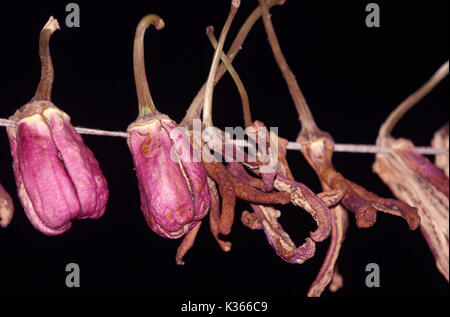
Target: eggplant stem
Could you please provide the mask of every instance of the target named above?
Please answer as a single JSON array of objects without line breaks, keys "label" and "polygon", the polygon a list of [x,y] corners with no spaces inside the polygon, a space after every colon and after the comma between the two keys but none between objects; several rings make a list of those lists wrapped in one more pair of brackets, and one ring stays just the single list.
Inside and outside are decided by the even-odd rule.
[{"label": "eggplant stem", "polygon": [[[241,79],[225,53],[222,53],[221,58],[223,64],[231,76],[239,92],[241,100],[243,110],[243,114],[245,127],[248,127],[252,125],[251,111],[249,104],[249,98],[244,85]],[[217,47],[217,41],[214,35],[214,28],[210,25],[207,29],[207,35],[212,45],[215,50]]]},{"label": "eggplant stem", "polygon": [[51,94],[54,77],[54,70],[49,46],[49,42],[52,35],[56,30],[60,29],[58,21],[51,16],[46,24],[43,28],[40,33],[39,46],[39,53],[41,61],[41,78],[35,94],[32,100],[51,100]]},{"label": "eggplant stem", "polygon": [[[232,62],[241,48],[248,34],[255,23],[261,16],[261,10],[259,5],[249,16],[241,27],[230,48],[227,53],[228,59]],[[198,92],[187,111],[186,114],[180,124],[181,126],[192,127],[192,121],[199,118],[203,107],[203,102],[205,94],[206,86],[206,82]],[[218,68],[214,83],[215,85],[226,72],[226,68],[222,63]],[[286,0],[268,0],[268,7],[271,7],[275,5],[282,5]]]},{"label": "eggplant stem", "polygon": [[300,135],[303,135],[309,139],[323,135],[323,133],[317,126],[303,94],[292,71],[291,70],[283,54],[276,35],[270,16],[268,6],[264,0],[258,0],[259,2],[262,13],[262,17],[268,40],[272,50],[275,59],[279,67],[286,82],[299,116],[302,127]]},{"label": "eggplant stem", "polygon": [[392,112],[382,125],[379,131],[378,138],[384,138],[389,137],[393,129],[400,119],[416,104],[423,98],[439,83],[448,75],[449,71],[449,61],[447,61],[438,69],[430,79],[417,90],[406,98],[403,102],[398,105],[396,109]]},{"label": "eggplant stem", "polygon": [[232,0],[229,13],[220,35],[217,47],[214,54],[212,63],[208,77],[206,86],[204,102],[203,113],[203,123],[207,126],[205,127],[213,126],[212,117],[212,104],[214,85],[215,78],[218,66],[222,52],[225,40],[232,22],[240,5],[240,0]]},{"label": "eggplant stem", "polygon": [[133,64],[134,74],[138,98],[139,112],[139,117],[143,118],[146,116],[154,114],[158,112],[152,99],[149,88],[145,69],[144,48],[144,36],[146,29],[153,24],[158,31],[164,27],[164,22],[158,15],[150,14],[141,19],[136,29],[133,54]]}]

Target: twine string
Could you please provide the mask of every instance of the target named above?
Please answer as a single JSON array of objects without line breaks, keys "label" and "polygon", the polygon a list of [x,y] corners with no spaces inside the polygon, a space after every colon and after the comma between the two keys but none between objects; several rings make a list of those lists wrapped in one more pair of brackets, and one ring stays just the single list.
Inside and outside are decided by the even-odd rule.
[{"label": "twine string", "polygon": [[[388,153],[390,149],[374,145],[364,144],[335,144],[335,152],[360,153],[369,153],[373,154],[380,153]],[[76,131],[81,134],[115,137],[129,138],[129,134],[127,132],[117,131],[108,131],[104,130],[94,129],[79,127],[75,127]],[[425,155],[449,155],[449,151],[444,148],[435,148],[427,146],[416,146],[415,148],[418,153]],[[0,126],[11,127],[15,127],[16,123],[11,120],[0,118]],[[289,142],[287,148],[289,150],[301,150],[301,144],[296,142]],[[245,143],[239,142],[238,146],[245,146]]]}]

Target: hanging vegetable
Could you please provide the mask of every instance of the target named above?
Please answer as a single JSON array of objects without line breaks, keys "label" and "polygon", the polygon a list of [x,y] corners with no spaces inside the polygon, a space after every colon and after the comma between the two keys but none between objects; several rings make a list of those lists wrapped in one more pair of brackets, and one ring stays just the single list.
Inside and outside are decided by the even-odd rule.
[{"label": "hanging vegetable", "polygon": [[73,220],[89,218],[96,219],[102,216],[105,211],[108,198],[108,192],[107,183],[92,152],[84,143],[81,137],[70,123],[70,117],[51,102],[51,93],[54,76],[54,72],[49,47],[49,42],[53,32],[59,29],[58,21],[51,17],[40,33],[39,50],[42,66],[42,76],[35,94],[30,102],[21,107],[10,119],[15,122],[16,126],[7,128],[13,160],[13,166],[19,197],[27,216],[35,228],[47,235],[56,235],[61,234],[69,229]]},{"label": "hanging vegetable", "polygon": [[374,170],[398,198],[417,207],[421,219],[420,228],[435,258],[437,267],[444,277],[449,281],[449,180],[442,170],[416,151],[413,143],[409,140],[402,138],[396,139],[392,137],[390,133],[398,121],[410,108],[416,104],[436,86],[449,73],[449,62],[447,61],[434,75],[429,81],[406,99],[395,109],[381,126],[377,140],[377,145],[388,148],[389,153],[378,153],[373,168]]},{"label": "hanging vegetable", "polygon": [[157,111],[151,96],[146,77],[144,55],[144,46],[143,42],[145,31],[149,25],[154,25],[158,30],[164,27],[164,22],[158,15],[150,14],[141,19],[137,27],[134,43],[133,65],[138,98],[139,115],[136,121],[129,125],[128,129],[129,135],[127,142],[132,155],[137,176],[140,193],[142,211],[147,222],[152,230],[163,237],[175,239],[183,236],[199,224],[200,220],[207,214],[210,204],[210,198],[205,171],[201,163],[191,160],[192,148],[189,143],[189,139],[184,138],[177,129],[177,124],[167,116]]}]

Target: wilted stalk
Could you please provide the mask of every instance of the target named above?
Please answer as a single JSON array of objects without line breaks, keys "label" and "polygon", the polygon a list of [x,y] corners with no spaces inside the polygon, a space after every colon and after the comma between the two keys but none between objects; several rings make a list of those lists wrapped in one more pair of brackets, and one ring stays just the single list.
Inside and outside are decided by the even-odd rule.
[{"label": "wilted stalk", "polygon": [[[230,61],[226,55],[222,52],[221,57],[222,62],[231,76],[239,92],[241,100],[243,110],[243,114],[245,127],[251,126],[253,121],[252,121],[248,95],[240,77],[232,65]],[[217,41],[214,35],[214,29],[211,25],[207,29],[207,35],[214,49],[217,49]]]},{"label": "wilted stalk", "polygon": [[[241,48],[248,34],[255,23],[261,16],[261,10],[258,6],[250,15],[240,29],[238,33],[226,55],[231,63],[234,59]],[[193,120],[199,118],[204,104],[204,100],[206,88],[206,82],[199,91],[195,97],[187,111],[186,115],[181,122],[180,125],[190,127]],[[224,64],[222,64],[218,67],[216,76],[214,82],[214,86],[218,82],[225,73],[226,72],[226,68]],[[268,7],[271,7],[275,5],[282,5],[286,0],[268,0],[267,3]]]},{"label": "wilted stalk", "polygon": [[231,24],[240,5],[240,0],[232,0],[229,14],[220,35],[218,44],[215,51],[206,86],[203,111],[203,122],[207,128],[208,127],[213,126],[212,117],[212,104],[214,83],[218,66],[220,61],[225,40]]},{"label": "wilted stalk", "polygon": [[391,132],[397,123],[403,116],[406,113],[424,97],[439,83],[448,75],[449,69],[449,61],[445,62],[428,81],[416,91],[405,99],[389,116],[381,126],[379,132],[379,138],[386,138],[390,137]]}]

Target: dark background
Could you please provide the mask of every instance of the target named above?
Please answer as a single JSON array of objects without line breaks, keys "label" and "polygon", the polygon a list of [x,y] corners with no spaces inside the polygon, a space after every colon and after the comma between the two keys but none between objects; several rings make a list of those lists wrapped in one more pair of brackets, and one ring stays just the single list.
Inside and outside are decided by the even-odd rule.
[{"label": "dark background", "polygon": [[[105,216],[96,221],[75,221],[70,231],[58,237],[47,237],[33,228],[26,217],[17,197],[5,129],[0,128],[0,181],[13,196],[16,210],[10,227],[0,230],[0,295],[105,295],[305,296],[324,258],[330,240],[317,244],[316,256],[302,265],[285,264],[268,244],[262,231],[251,231],[238,221],[240,212],[249,206],[241,202],[236,207],[237,217],[230,239],[234,245],[230,253],[222,252],[211,235],[206,221],[200,231],[195,246],[185,257],[186,266],[177,266],[174,259],[179,240],[162,239],[149,229],[140,210],[138,188],[131,157],[124,139],[84,135],[85,142],[94,152],[109,183],[110,198]],[[56,73],[52,101],[71,116],[74,125],[109,130],[124,130],[137,116],[137,103],[132,67],[132,45],[136,24],[147,13],[158,13],[165,21],[166,27],[158,32],[151,28],[146,35],[146,62],[151,92],[159,110],[179,121],[208,74],[213,52],[205,34],[206,26],[213,25],[218,35],[228,13],[229,1],[152,1],[78,2],[81,10],[81,28],[65,27],[65,2],[3,2],[0,16],[1,54],[0,117],[7,118],[34,95],[40,75],[38,48],[39,32],[51,14],[58,19],[62,29],[54,34],[50,44]],[[370,1],[288,1],[282,6],[271,9],[272,19],[285,55],[301,86],[319,126],[332,134],[337,143],[357,143],[374,144],[380,125],[396,105],[427,80],[448,57],[448,1],[377,1],[381,9],[381,28],[367,28],[365,7]],[[347,237],[339,259],[339,268],[344,277],[344,288],[336,293],[324,292],[323,296],[448,296],[448,284],[435,267],[433,258],[419,230],[410,233],[404,220],[379,212],[377,224],[370,229],[358,229],[351,214]],[[269,127],[278,127],[280,136],[294,141],[300,128],[294,106],[267,42],[262,22],[258,20],[234,63],[248,91],[254,118],[262,121]],[[428,145],[435,131],[448,121],[448,78],[400,121],[393,135],[410,138],[417,145]],[[335,167],[350,179],[383,196],[392,197],[391,192],[372,171],[373,154],[335,153],[334,158]],[[243,125],[239,96],[229,76],[225,75],[214,92],[214,123],[219,127]],[[307,213],[295,207],[284,207],[280,222],[299,245],[316,225]],[[299,152],[289,151],[288,159],[296,178],[318,192],[320,187],[317,177]],[[229,34],[226,50],[241,25],[257,4],[257,0],[243,0]],[[81,289],[70,289],[65,286],[65,265],[71,262],[79,263],[81,270]],[[372,261],[380,265],[382,286],[377,289],[365,287],[365,266]]]}]

